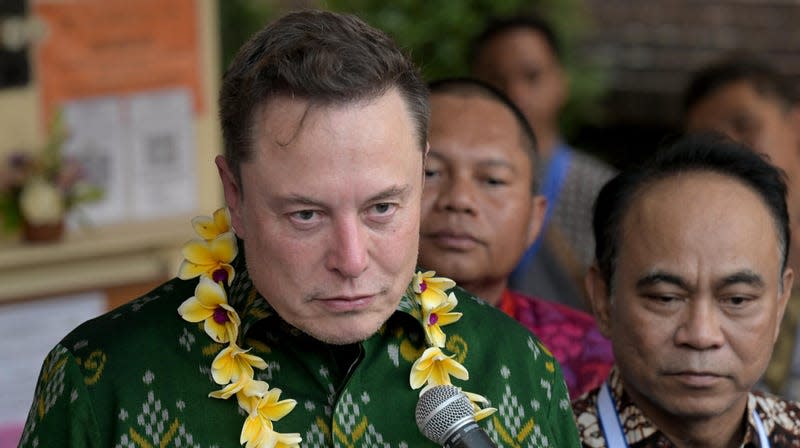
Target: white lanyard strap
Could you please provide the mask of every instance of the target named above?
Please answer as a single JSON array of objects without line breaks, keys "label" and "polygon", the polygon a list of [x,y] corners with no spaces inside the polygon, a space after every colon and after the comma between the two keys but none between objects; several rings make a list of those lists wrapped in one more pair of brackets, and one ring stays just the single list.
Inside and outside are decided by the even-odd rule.
[{"label": "white lanyard strap", "polygon": [[[606,440],[606,446],[614,448],[623,447],[628,447],[619,417],[608,383],[604,383],[599,392],[597,405],[600,425]],[[752,413],[753,418],[758,436],[760,448],[770,448],[770,443],[768,439],[764,425],[755,408]]]},{"label": "white lanyard strap", "polygon": [[611,395],[608,383],[606,381],[600,389],[597,403],[600,425],[607,443],[606,446],[615,448],[620,447],[628,447],[627,442],[624,435],[618,413],[615,407],[614,401]]},{"label": "white lanyard strap", "polygon": [[768,439],[764,425],[760,417],[754,408],[752,413],[758,436],[760,448],[770,448],[770,443]]}]

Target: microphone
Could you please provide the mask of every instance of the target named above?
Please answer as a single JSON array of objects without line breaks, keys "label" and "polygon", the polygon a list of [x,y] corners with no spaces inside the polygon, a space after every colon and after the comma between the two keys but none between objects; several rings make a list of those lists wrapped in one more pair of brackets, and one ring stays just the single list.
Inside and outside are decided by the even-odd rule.
[{"label": "microphone", "polygon": [[449,448],[497,448],[497,446],[480,427],[475,420],[472,403],[457,387],[450,385],[439,385],[431,388],[421,395],[417,405],[415,414],[417,425],[424,436],[439,445]]}]

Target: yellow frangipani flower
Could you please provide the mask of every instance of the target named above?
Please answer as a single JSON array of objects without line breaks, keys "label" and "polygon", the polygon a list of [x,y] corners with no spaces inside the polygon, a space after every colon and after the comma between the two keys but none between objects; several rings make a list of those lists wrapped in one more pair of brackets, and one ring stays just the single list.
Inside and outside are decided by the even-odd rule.
[{"label": "yellow frangipani flower", "polygon": [[247,439],[244,437],[240,437],[240,443],[246,443],[245,448],[299,448],[302,438],[298,433],[279,433],[267,427],[268,422],[261,422],[261,428],[254,439]]},{"label": "yellow frangipani flower", "polygon": [[427,271],[423,273],[415,273],[414,277],[412,281],[413,285],[413,289],[419,302],[424,312],[432,309],[438,306],[443,302],[447,300],[447,296],[446,291],[454,287],[456,283],[448,278],[440,277],[435,277],[435,271]]},{"label": "yellow frangipani flower", "polygon": [[276,433],[276,441],[275,448],[299,448],[302,442],[302,438],[299,433]]},{"label": "yellow frangipani flower", "polygon": [[445,301],[433,308],[428,312],[423,311],[423,325],[425,332],[427,341],[432,345],[441,348],[445,347],[446,336],[441,329],[442,326],[448,325],[457,321],[461,318],[462,313],[458,313],[450,312],[458,303],[456,296],[451,292],[447,297]]},{"label": "yellow frangipani flower", "polygon": [[237,394],[240,407],[248,412],[248,416],[243,427],[240,437],[240,443],[247,443],[246,447],[277,446],[279,442],[286,446],[297,446],[302,440],[298,433],[284,434],[278,433],[273,430],[272,422],[279,420],[293,410],[297,402],[291,399],[280,400],[281,389],[267,389],[266,393],[259,396],[248,396],[244,394]]},{"label": "yellow frangipani flower", "polygon": [[[216,384],[225,385],[231,382],[236,382],[244,378],[252,379],[254,368],[263,369],[267,367],[266,363],[262,358],[246,353],[251,349],[242,349],[232,342],[217,355],[212,363],[212,376]],[[248,384],[242,384],[243,388]]]},{"label": "yellow frangipani flower", "polygon": [[235,258],[238,252],[238,248],[235,235],[230,230],[209,241],[194,239],[186,243],[182,248],[184,259],[179,268],[178,277],[184,280],[194,278],[201,275],[210,277],[216,282],[225,282],[229,285],[233,282],[234,270],[230,264]]},{"label": "yellow frangipani flower", "polygon": [[468,380],[469,375],[465,367],[453,359],[454,355],[449,357],[444,354],[439,347],[430,347],[413,363],[410,376],[410,384],[413,389],[417,389],[427,383],[427,386],[431,386],[451,384],[450,379],[451,375],[462,380]]},{"label": "yellow frangipani flower", "polygon": [[179,306],[178,311],[182,318],[190,322],[204,322],[204,328],[207,334],[218,343],[225,343],[236,340],[240,319],[236,311],[228,304],[226,294],[221,285],[206,277],[201,278],[195,290],[195,295],[186,300]]},{"label": "yellow frangipani flower", "polygon": [[246,396],[243,394],[237,395],[240,406],[249,413],[250,417],[259,417],[272,422],[278,421],[292,411],[297,404],[296,400],[291,399],[279,400],[282,390],[278,388],[267,389],[266,393],[260,396]]},{"label": "yellow frangipani flower", "polygon": [[464,394],[470,401],[473,407],[474,415],[476,421],[479,421],[493,414],[498,409],[491,407],[482,407],[488,405],[488,399],[487,399],[481,395],[461,390]]},{"label": "yellow frangipani flower", "polygon": [[191,222],[194,229],[197,234],[206,241],[210,241],[222,234],[231,230],[231,220],[229,211],[226,206],[216,210],[211,217],[207,216],[196,216]]},{"label": "yellow frangipani flower", "polygon": [[232,382],[228,384],[222,389],[209,393],[209,397],[220,399],[227,399],[234,395],[245,394],[255,394],[254,389],[258,389],[257,383],[260,383],[252,378],[252,372],[246,372]]}]

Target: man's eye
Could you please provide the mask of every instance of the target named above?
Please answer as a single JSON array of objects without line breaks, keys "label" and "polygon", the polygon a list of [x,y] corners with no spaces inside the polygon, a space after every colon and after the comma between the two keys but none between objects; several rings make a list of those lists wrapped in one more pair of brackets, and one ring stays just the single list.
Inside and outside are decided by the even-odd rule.
[{"label": "man's eye", "polygon": [[291,215],[292,218],[301,221],[309,221],[315,217],[317,213],[311,210],[300,210],[302,211],[293,212]]},{"label": "man's eye", "polygon": [[654,302],[664,304],[669,304],[679,299],[676,296],[652,294],[654,295],[647,295],[646,297],[650,300]]},{"label": "man's eye", "polygon": [[386,214],[393,210],[394,204],[388,203],[380,203],[373,206],[373,210],[378,214],[382,214],[380,215]]},{"label": "man's eye", "polygon": [[430,178],[438,175],[439,173],[437,170],[431,169],[426,168],[424,171],[424,174],[426,178]]},{"label": "man's eye", "polygon": [[739,307],[743,306],[749,303],[752,299],[746,296],[732,296],[723,299],[723,302],[728,304],[732,306]]},{"label": "man's eye", "polygon": [[490,177],[485,179],[485,182],[489,185],[495,186],[499,186],[506,185],[507,183],[504,179]]}]

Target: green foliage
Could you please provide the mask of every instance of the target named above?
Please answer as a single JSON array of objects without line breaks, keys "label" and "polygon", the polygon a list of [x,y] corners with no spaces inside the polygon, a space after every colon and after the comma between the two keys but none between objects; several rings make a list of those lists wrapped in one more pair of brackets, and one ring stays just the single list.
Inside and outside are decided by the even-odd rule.
[{"label": "green foliage", "polygon": [[421,69],[424,77],[429,80],[447,76],[460,76],[469,74],[468,60],[471,44],[492,17],[499,17],[535,11],[551,21],[562,42],[565,63],[570,82],[570,97],[562,118],[562,128],[568,136],[583,123],[596,119],[599,112],[595,104],[605,85],[605,77],[603,73],[583,62],[577,55],[577,45],[588,28],[589,20],[579,0],[457,0],[450,1],[402,0],[387,2],[380,0],[324,0],[321,5],[333,10],[354,13],[369,23],[387,32],[404,48],[408,50]]},{"label": "green foliage", "polygon": [[218,2],[219,12],[221,43],[221,57],[223,70],[229,65],[241,45],[253,34],[265,26],[273,16],[276,8],[273,1],[255,0],[221,0]]},{"label": "green foliage", "polygon": [[466,75],[468,71],[467,62],[469,47],[473,38],[485,25],[487,18],[496,15],[505,15],[513,13],[523,2],[516,0],[431,1],[419,0],[402,0],[391,2],[376,0],[327,0],[324,4],[332,10],[344,11],[356,14],[369,23],[385,31],[396,39],[401,46],[408,50],[421,68],[426,80],[445,76]]},{"label": "green foliage", "polygon": [[[442,77],[467,75],[469,50],[473,39],[483,30],[490,18],[534,11],[551,20],[563,44],[565,62],[570,81],[571,95],[561,121],[567,137],[582,124],[594,120],[599,114],[594,104],[606,86],[604,73],[584,63],[577,55],[577,44],[587,30],[590,23],[580,0],[457,0],[447,1],[413,0],[317,0],[317,7],[355,14],[391,35],[412,57],[421,68],[424,77],[428,80]],[[225,0],[219,2],[224,65],[228,64],[238,48],[250,35],[262,27],[275,14],[292,1]]]}]

